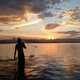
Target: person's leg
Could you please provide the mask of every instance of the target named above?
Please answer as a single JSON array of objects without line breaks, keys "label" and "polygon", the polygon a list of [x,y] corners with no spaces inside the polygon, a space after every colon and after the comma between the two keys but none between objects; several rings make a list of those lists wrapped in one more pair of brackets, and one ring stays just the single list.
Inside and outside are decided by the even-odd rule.
[{"label": "person's leg", "polygon": [[24,74],[25,63],[24,59],[22,59],[18,61],[18,79],[21,80],[25,80],[25,72]]}]

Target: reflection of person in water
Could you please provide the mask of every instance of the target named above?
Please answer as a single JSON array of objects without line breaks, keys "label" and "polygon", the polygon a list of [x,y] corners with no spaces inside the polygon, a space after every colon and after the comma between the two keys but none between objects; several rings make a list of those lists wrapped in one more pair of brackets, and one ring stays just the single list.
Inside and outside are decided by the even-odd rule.
[{"label": "reflection of person in water", "polygon": [[23,41],[19,38],[18,37],[17,42],[15,47],[14,60],[16,55],[16,50],[18,53],[18,80],[24,80],[25,77],[24,72],[25,62],[24,53],[23,49],[26,48],[26,47]]}]

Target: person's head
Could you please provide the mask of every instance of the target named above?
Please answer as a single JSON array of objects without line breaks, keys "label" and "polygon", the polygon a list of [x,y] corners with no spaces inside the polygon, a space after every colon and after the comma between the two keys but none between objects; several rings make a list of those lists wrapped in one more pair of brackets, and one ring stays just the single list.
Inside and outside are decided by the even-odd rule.
[{"label": "person's head", "polygon": [[22,39],[21,38],[17,38],[17,42],[20,43],[22,42]]}]

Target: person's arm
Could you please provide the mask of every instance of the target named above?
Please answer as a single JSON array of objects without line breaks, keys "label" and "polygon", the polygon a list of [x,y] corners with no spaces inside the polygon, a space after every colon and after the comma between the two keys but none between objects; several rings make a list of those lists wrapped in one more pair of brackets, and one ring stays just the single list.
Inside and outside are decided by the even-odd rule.
[{"label": "person's arm", "polygon": [[26,46],[23,41],[23,47],[26,48]]}]

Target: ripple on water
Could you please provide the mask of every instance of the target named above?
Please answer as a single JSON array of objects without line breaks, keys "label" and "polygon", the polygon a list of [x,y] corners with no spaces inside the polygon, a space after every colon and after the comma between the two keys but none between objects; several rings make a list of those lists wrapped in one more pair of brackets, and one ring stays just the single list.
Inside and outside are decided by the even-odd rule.
[{"label": "ripple on water", "polygon": [[[33,52],[38,52],[34,54],[36,55],[31,57],[30,56],[28,57],[26,66],[25,71],[27,75],[29,80],[80,80],[80,71],[79,58],[78,60],[76,55],[74,55],[74,53],[75,51],[72,51],[73,49],[69,47],[69,44],[66,44],[67,46],[59,44],[58,47],[56,44],[55,47],[52,47],[55,45],[48,46],[50,45],[45,46],[44,44],[44,48],[45,49],[42,49],[43,47],[40,46],[43,46],[43,45],[39,46],[36,45],[38,50],[40,50],[40,52],[35,51]],[[57,48],[57,46],[59,51],[58,52],[57,49],[52,49],[54,48]],[[68,51],[65,49],[69,49],[71,51],[66,52]],[[56,51],[49,51],[51,50],[56,50]],[[76,45],[74,43],[74,45],[72,47]],[[76,49],[77,53],[78,51]],[[41,52],[43,53],[40,53]],[[51,52],[53,53],[50,53]],[[78,53],[77,54],[78,56]]]}]

